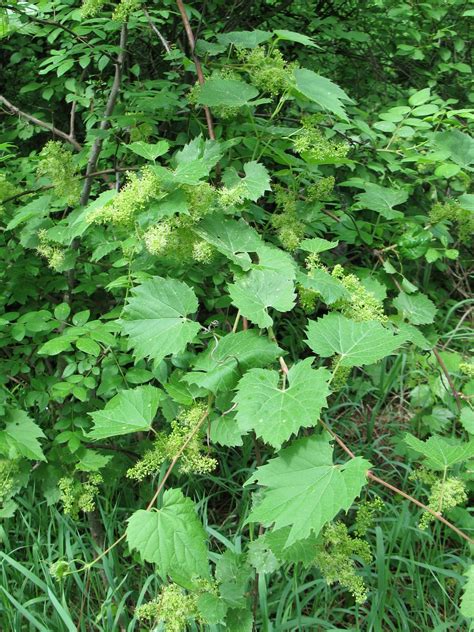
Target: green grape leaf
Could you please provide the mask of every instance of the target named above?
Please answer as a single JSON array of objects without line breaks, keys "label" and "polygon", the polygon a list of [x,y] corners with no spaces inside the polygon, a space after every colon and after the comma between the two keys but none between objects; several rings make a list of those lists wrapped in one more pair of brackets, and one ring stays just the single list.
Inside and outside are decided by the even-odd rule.
[{"label": "green grape leaf", "polygon": [[435,143],[437,147],[448,152],[451,160],[465,169],[474,163],[474,140],[471,136],[456,129],[452,129],[446,131],[437,133],[435,136]]},{"label": "green grape leaf", "polygon": [[275,247],[262,244],[256,253],[258,261],[252,265],[252,269],[259,270],[267,270],[279,273],[283,277],[291,280],[295,279],[296,273],[296,267],[293,258],[286,252]]},{"label": "green grape leaf", "polygon": [[393,353],[406,339],[402,336],[396,336],[385,328],[377,321],[357,322],[335,313],[331,313],[315,321],[309,321],[307,332],[308,337],[307,344],[313,351],[323,357],[327,357],[337,354],[341,356],[340,365],[350,367],[371,364]]},{"label": "green grape leaf", "polygon": [[194,579],[210,577],[205,531],[197,515],[194,503],[190,499],[185,497],[180,489],[169,489],[164,492],[162,507],[156,511],[137,510],[129,519],[126,531],[126,538],[131,550],[137,550],[143,560],[157,565],[159,571],[163,576],[168,575],[177,583],[187,588],[192,588]]},{"label": "green grape leaf", "polygon": [[474,457],[474,438],[467,442],[460,442],[456,440],[434,435],[427,440],[423,441],[408,433],[405,437],[404,442],[411,448],[423,456],[425,465],[434,470],[443,471],[454,465],[468,460]]},{"label": "green grape leaf", "polygon": [[221,596],[230,607],[241,608],[245,606],[246,602],[245,596],[250,578],[251,570],[246,561],[244,554],[240,554],[228,549],[217,559],[215,574],[216,578],[219,583],[219,591]]},{"label": "green grape leaf", "polygon": [[284,29],[276,30],[274,32],[280,40],[289,41],[299,43],[305,46],[316,48],[320,48],[311,38],[303,34],[296,32]]},{"label": "green grape leaf", "polygon": [[338,246],[339,241],[329,241],[325,239],[320,238],[303,239],[299,245],[299,248],[307,252],[318,254],[325,251],[330,250]]},{"label": "green grape leaf", "polygon": [[307,358],[291,367],[287,375],[288,385],[280,387],[280,374],[276,371],[261,369],[250,369],[240,381],[234,401],[237,405],[236,420],[242,432],[246,433],[252,430],[267,443],[278,449],[292,435],[297,433],[300,428],[315,426],[319,419],[320,412],[327,403],[326,399],[329,393],[330,372],[323,368],[315,370],[311,368],[312,358]]},{"label": "green grape leaf", "polygon": [[159,142],[152,144],[142,141],[137,141],[133,142],[126,146],[134,153],[148,160],[154,161],[158,157],[167,153],[169,147],[169,143],[164,140],[159,141]]},{"label": "green grape leaf", "polygon": [[161,166],[155,165],[151,167],[152,171],[156,174],[171,186],[178,184],[193,185],[199,184],[202,179],[208,176],[210,172],[220,159],[229,143],[222,143],[212,140],[205,140],[200,136],[195,138],[187,144],[179,151],[174,156],[175,169],[172,171]]},{"label": "green grape leaf", "polygon": [[264,536],[266,544],[270,547],[277,559],[283,562],[300,562],[305,566],[309,566],[314,565],[315,551],[318,541],[317,535],[312,534],[306,539],[296,541],[291,546],[285,546],[291,529],[291,527],[283,527],[285,528],[266,532]]},{"label": "green grape leaf", "polygon": [[294,71],[297,90],[309,99],[317,104],[324,109],[334,114],[347,121],[348,119],[343,102],[348,103],[354,103],[342,89],[328,79],[319,75],[308,69],[301,68]]},{"label": "green grape leaf", "polygon": [[5,418],[6,424],[3,430],[0,430],[0,452],[13,460],[21,456],[31,460],[47,461],[45,457],[38,440],[40,438],[46,438],[40,427],[30,418],[26,412],[17,409],[13,409],[6,412]]},{"label": "green grape leaf", "polygon": [[249,330],[236,333],[230,333],[218,340],[213,340],[206,351],[198,355],[194,363],[194,370],[183,377],[183,381],[207,389],[215,394],[220,390],[228,391],[233,389],[242,375],[250,368],[268,365],[282,354],[282,350],[273,342],[266,337],[258,335],[257,331]]},{"label": "green grape leaf", "polygon": [[384,187],[374,184],[365,184],[365,192],[357,195],[357,207],[372,210],[379,213],[388,220],[398,218],[405,216],[401,211],[394,210],[395,206],[402,204],[408,199],[408,193],[403,190],[398,190]]},{"label": "green grape leaf", "polygon": [[255,569],[258,574],[266,574],[274,572],[279,566],[277,558],[267,543],[264,535],[249,543],[248,548],[248,561]]},{"label": "green grape leaf", "polygon": [[211,420],[210,429],[210,440],[214,443],[225,446],[240,446],[243,444],[241,432],[234,415],[230,413],[219,416]]},{"label": "green grape leaf", "polygon": [[467,581],[464,587],[463,595],[461,599],[460,611],[463,616],[469,618],[474,618],[474,564],[471,565],[465,574],[465,577],[467,577]]},{"label": "green grape leaf", "polygon": [[207,625],[216,625],[223,622],[227,611],[227,606],[223,600],[217,595],[210,593],[201,593],[197,599],[197,608],[202,619]]},{"label": "green grape leaf", "polygon": [[94,423],[93,429],[89,432],[88,436],[94,439],[100,439],[142,431],[149,430],[155,417],[163,392],[152,386],[147,385],[128,390],[122,391],[109,400],[103,410],[89,413]]},{"label": "green grape leaf", "polygon": [[237,221],[232,219],[227,219],[222,216],[213,214],[207,217],[194,228],[194,232],[203,239],[214,246],[219,252],[238,265],[244,270],[248,270],[252,267],[252,262],[248,253],[257,251],[264,244],[256,231],[252,228],[242,219]]},{"label": "green grape leaf", "polygon": [[433,302],[425,295],[421,293],[411,294],[407,294],[404,292],[400,292],[393,302],[394,307],[401,313],[404,318],[414,325],[433,324],[437,309]]},{"label": "green grape leaf", "polygon": [[474,410],[467,406],[464,406],[461,411],[460,418],[461,423],[464,428],[469,434],[474,435]]},{"label": "green grape leaf", "polygon": [[424,350],[428,350],[432,349],[432,345],[427,338],[423,335],[419,329],[413,325],[403,322],[398,322],[397,325],[400,337],[407,341],[412,343],[420,348]]},{"label": "green grape leaf", "polygon": [[255,87],[240,80],[219,78],[210,78],[200,87],[197,99],[199,104],[211,107],[219,106],[240,107],[248,104],[259,95],[258,91]]},{"label": "green grape leaf", "polygon": [[246,191],[245,197],[255,202],[267,191],[271,191],[270,182],[270,177],[266,168],[261,164],[255,161],[252,161],[244,164],[243,169],[246,176],[240,181],[245,185]]},{"label": "green grape leaf", "polygon": [[329,305],[341,299],[349,298],[350,294],[341,281],[322,269],[315,269],[306,274],[300,272],[297,276],[297,282],[304,288],[316,291],[322,298],[325,303]]},{"label": "green grape leaf", "polygon": [[261,328],[272,326],[273,321],[268,312],[268,308],[271,307],[281,312],[289,311],[294,307],[296,296],[294,290],[294,283],[290,278],[286,278],[276,271],[253,269],[245,276],[239,277],[234,284],[229,284],[228,288],[233,304],[240,310],[242,314]]},{"label": "green grape leaf", "polygon": [[193,313],[198,309],[198,301],[194,292],[188,285],[175,279],[169,279],[154,277],[133,289],[124,309],[124,318],[121,322],[122,330],[129,338],[129,348],[133,348],[136,359],[151,358],[157,363],[168,355],[180,353],[185,350],[187,344],[193,341],[200,329],[199,323],[189,320],[186,316]]},{"label": "green grape leaf", "polygon": [[228,610],[225,622],[225,630],[228,632],[252,632],[254,629],[254,619],[251,611],[247,609],[238,609],[234,608]]},{"label": "green grape leaf", "polygon": [[222,33],[217,35],[218,42],[227,45],[233,45],[237,47],[251,49],[255,48],[264,42],[269,40],[273,37],[271,32],[256,29],[251,31],[235,31],[227,33]]},{"label": "green grape leaf", "polygon": [[334,465],[333,460],[333,449],[330,436],[326,433],[298,439],[289,447],[282,450],[277,457],[258,469],[245,485],[256,482],[266,488],[262,500],[251,512],[246,522],[260,522],[266,527],[273,525],[274,531],[291,526],[285,545],[287,547],[300,540],[308,538],[312,534],[317,535],[325,524],[334,519],[341,509],[347,512],[367,481],[366,474],[371,465],[361,457],[357,457],[341,465]]}]

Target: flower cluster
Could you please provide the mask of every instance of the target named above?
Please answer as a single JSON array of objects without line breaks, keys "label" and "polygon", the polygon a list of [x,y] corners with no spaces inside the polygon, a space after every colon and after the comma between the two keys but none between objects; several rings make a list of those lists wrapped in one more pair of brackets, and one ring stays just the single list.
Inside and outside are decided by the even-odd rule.
[{"label": "flower cluster", "polygon": [[334,392],[338,391],[346,384],[349,377],[351,373],[351,367],[341,366],[340,363],[341,357],[337,355],[333,357],[332,366],[333,374],[331,382],[331,390]]},{"label": "flower cluster", "polygon": [[302,126],[296,133],[293,140],[293,146],[295,151],[300,154],[304,153],[307,154],[309,159],[319,162],[331,162],[343,159],[346,157],[349,151],[349,145],[346,143],[335,142],[326,138],[323,131],[319,126],[319,117],[308,116],[302,119]]},{"label": "flower cluster", "polygon": [[288,63],[283,57],[281,53],[278,49],[268,50],[262,46],[258,46],[252,50],[242,49],[238,50],[237,55],[243,63],[245,69],[249,75],[251,83],[262,92],[266,92],[273,96],[277,96],[284,93],[294,85],[294,70],[298,68],[298,63]]},{"label": "flower cluster", "polygon": [[216,200],[217,196],[216,190],[206,182],[199,185],[185,188],[188,206],[188,213],[176,215],[165,219],[149,227],[145,232],[143,236],[146,249],[155,256],[166,256],[181,262],[190,260],[194,260],[200,263],[209,263],[213,258],[215,251],[212,246],[197,236],[192,229],[204,216],[218,209]]},{"label": "flower cluster", "polygon": [[272,215],[271,220],[272,225],[277,231],[278,238],[282,246],[287,250],[291,252],[297,249],[305,233],[305,224],[297,217],[297,198],[296,193],[279,186],[275,187],[275,203],[280,212]]},{"label": "flower cluster", "polygon": [[149,167],[145,167],[140,175],[134,172],[127,173],[127,182],[115,198],[110,202],[102,207],[97,209],[88,216],[89,223],[106,224],[111,224],[121,226],[125,228],[132,226],[138,214],[145,209],[147,204],[161,192],[161,184],[160,180]]},{"label": "flower cluster", "polygon": [[[445,479],[436,479],[431,487],[428,499],[428,504],[429,508],[438,513],[446,512],[467,501],[467,496],[464,482],[458,478],[454,477],[450,477]],[[426,529],[435,518],[430,512],[424,512],[421,518],[419,525],[419,529]]]},{"label": "flower cluster", "polygon": [[324,528],[315,558],[315,562],[329,585],[338,582],[354,596],[356,603],[363,603],[367,598],[367,589],[364,581],[356,572],[356,564],[352,557],[356,556],[369,565],[372,561],[372,555],[368,543],[364,540],[350,536],[345,525],[341,522],[329,523]]},{"label": "flower cluster", "polygon": [[39,243],[36,248],[37,252],[46,259],[49,267],[57,272],[61,272],[65,261],[65,252],[60,247],[51,245],[50,241],[45,230],[41,229],[38,234]]},{"label": "flower cluster", "polygon": [[189,622],[198,618],[197,597],[191,594],[186,594],[177,584],[170,584],[162,587],[160,594],[157,598],[136,608],[136,616],[141,621],[145,620],[150,622],[155,625],[162,623],[165,625],[167,632],[184,632],[187,628]]},{"label": "flower cluster", "polygon": [[59,581],[63,579],[65,575],[69,573],[70,567],[69,563],[65,560],[58,560],[50,565],[49,570],[50,575],[57,581]]},{"label": "flower cluster", "polygon": [[429,215],[431,223],[435,224],[444,221],[449,221],[455,223],[460,241],[465,243],[469,241],[474,231],[474,215],[471,211],[464,209],[455,201],[446,201],[448,202],[435,204],[430,210]]},{"label": "flower cluster", "polygon": [[[217,465],[217,460],[203,453],[202,432],[197,431],[188,443],[189,436],[196,429],[205,414],[206,407],[200,403],[183,411],[171,424],[171,434],[162,432],[157,435],[152,449],[145,452],[143,458],[127,471],[127,477],[140,481],[147,476],[152,475],[159,471],[164,461],[171,460],[179,454],[178,470],[184,473],[207,474],[215,469]],[[186,442],[186,448],[182,449]]]},{"label": "flower cluster", "polygon": [[307,200],[311,202],[326,200],[331,194],[334,188],[335,184],[335,178],[331,176],[320,178],[316,183],[309,186],[307,190]]},{"label": "flower cluster", "polygon": [[98,15],[106,3],[106,0],[83,0],[81,12],[82,17],[85,19],[94,17]]},{"label": "flower cluster", "polygon": [[354,274],[345,274],[344,270],[341,265],[337,264],[333,269],[332,276],[340,280],[349,293],[349,297],[340,300],[334,303],[333,307],[348,317],[359,322],[376,320],[383,323],[387,321],[387,317],[384,313],[382,302],[377,299],[372,292],[368,291]]},{"label": "flower cluster", "polygon": [[8,181],[6,176],[4,173],[0,173],[0,213],[2,213],[4,208],[2,202],[18,193],[18,189],[12,184]]},{"label": "flower cluster", "polygon": [[71,151],[58,141],[49,141],[43,148],[39,154],[40,160],[37,170],[39,176],[47,176],[51,181],[57,196],[66,198],[67,204],[73,206],[79,201],[80,193],[80,182],[77,176],[77,168],[73,161],[73,156]]},{"label": "flower cluster", "polygon": [[121,22],[126,22],[133,11],[138,8],[140,4],[140,0],[120,0],[113,13],[112,19]]},{"label": "flower cluster", "polygon": [[308,288],[303,287],[302,285],[298,285],[297,290],[299,302],[302,308],[306,314],[311,314],[315,309],[316,305],[319,295],[315,290]]},{"label": "flower cluster", "polygon": [[102,475],[96,473],[88,475],[85,481],[81,481],[70,477],[64,477],[59,480],[58,485],[60,492],[60,501],[62,502],[64,513],[71,516],[74,519],[78,519],[79,511],[90,512],[95,509],[95,498],[99,491],[99,486],[103,481]]},{"label": "flower cluster", "polygon": [[373,526],[376,513],[382,510],[385,505],[383,501],[380,497],[377,497],[372,500],[363,502],[358,507],[355,522],[355,532],[358,537],[362,537],[366,535],[369,529]]},{"label": "flower cluster", "polygon": [[19,464],[17,460],[1,459],[0,462],[0,504],[10,497],[14,491],[16,483],[16,478],[19,472]]},{"label": "flower cluster", "polygon": [[469,378],[474,378],[474,362],[460,362],[459,367],[460,372],[464,375]]}]

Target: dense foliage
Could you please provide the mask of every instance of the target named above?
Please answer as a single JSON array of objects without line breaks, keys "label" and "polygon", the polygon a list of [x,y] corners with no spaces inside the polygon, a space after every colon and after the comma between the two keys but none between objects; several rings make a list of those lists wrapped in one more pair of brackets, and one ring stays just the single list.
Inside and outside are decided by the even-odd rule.
[{"label": "dense foliage", "polygon": [[472,46],[473,1],[455,0],[346,2],[342,0],[162,1],[158,3],[57,0],[33,3],[17,0],[1,5],[0,216],[1,227],[0,408],[1,627],[6,630],[201,630],[239,632],[255,630],[465,630],[474,614],[474,571],[469,559],[473,522],[469,507],[474,451],[474,362],[472,356],[471,234],[474,228]]}]

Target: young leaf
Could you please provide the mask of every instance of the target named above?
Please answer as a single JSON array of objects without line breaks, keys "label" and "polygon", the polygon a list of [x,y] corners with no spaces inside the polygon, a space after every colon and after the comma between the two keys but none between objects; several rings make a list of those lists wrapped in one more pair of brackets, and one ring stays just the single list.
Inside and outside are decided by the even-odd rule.
[{"label": "young leaf", "polygon": [[285,545],[287,547],[299,540],[307,538],[311,534],[317,535],[325,524],[332,519],[342,510],[347,511],[367,481],[366,476],[370,463],[359,456],[342,465],[334,465],[333,460],[333,450],[329,436],[326,433],[303,438],[296,441],[289,447],[281,451],[279,456],[258,469],[245,485],[256,482],[266,487],[262,501],[252,510],[247,522],[259,522],[268,527],[273,524],[275,530],[291,526]]},{"label": "young leaf", "polygon": [[187,588],[192,588],[194,580],[198,578],[209,578],[208,550],[206,544],[206,533],[197,515],[194,504],[190,499],[185,497],[180,489],[167,489],[163,495],[163,503],[161,509],[154,511],[138,510],[129,518],[126,533],[127,542],[132,550],[137,550],[143,560],[157,565],[159,571],[163,576],[168,575],[177,583]]},{"label": "young leaf", "polygon": [[270,185],[270,177],[266,168],[261,164],[255,161],[252,161],[245,164],[243,168],[244,169],[245,177],[241,181],[245,186],[247,192],[245,197],[255,202],[267,191],[271,190]]},{"label": "young leaf", "polygon": [[210,593],[201,593],[197,599],[197,607],[202,620],[208,625],[216,625],[223,622],[227,611],[227,606],[223,600],[217,595]]},{"label": "young leaf", "polygon": [[308,358],[292,366],[288,373],[288,385],[284,388],[279,387],[280,375],[277,371],[261,369],[253,369],[247,372],[240,381],[234,401],[237,405],[236,419],[242,432],[246,433],[252,430],[267,443],[278,449],[292,434],[296,434],[301,427],[310,427],[317,424],[321,410],[326,404],[329,388],[330,372],[323,368],[315,370],[311,368],[312,358]]},{"label": "young leaf", "polygon": [[151,358],[157,363],[168,355],[182,352],[188,343],[192,342],[200,329],[199,323],[189,320],[186,316],[193,313],[198,309],[198,302],[194,291],[186,284],[175,279],[167,279],[155,277],[132,290],[132,295],[124,309],[124,319],[121,324],[123,332],[129,337],[129,347],[133,347],[136,359]]},{"label": "young leaf", "polygon": [[129,390],[125,390],[119,393],[108,402],[103,410],[89,413],[95,424],[88,436],[94,439],[101,439],[141,431],[149,430],[156,414],[160,400],[163,394],[158,388],[147,385]]},{"label": "young leaf", "polygon": [[38,438],[45,438],[44,434],[39,426],[33,422],[25,411],[15,410],[9,410],[6,414],[6,425],[4,429],[0,431],[0,452],[13,459],[23,456],[28,459],[46,461],[46,459],[41,448]]},{"label": "young leaf", "polygon": [[319,75],[308,69],[301,68],[294,71],[294,75],[296,80],[296,87],[303,95],[323,108],[345,120],[348,121],[347,115],[344,108],[343,102],[350,103],[354,103],[341,88],[326,78]]},{"label": "young leaf", "polygon": [[337,354],[341,356],[340,365],[349,367],[371,364],[389,355],[404,342],[404,337],[396,336],[381,325],[379,321],[357,322],[349,319],[339,314],[331,313],[315,321],[309,321],[307,332],[308,337],[307,344],[313,351],[323,357],[327,357]]},{"label": "young leaf", "polygon": [[404,292],[400,292],[393,302],[394,307],[403,315],[403,317],[414,325],[420,325],[433,323],[437,310],[437,309],[433,302],[425,295],[421,293],[413,294],[407,294]]},{"label": "young leaf", "polygon": [[248,275],[239,277],[236,282],[228,286],[230,296],[234,305],[239,309],[243,315],[260,327],[269,327],[274,323],[268,312],[268,308],[272,307],[281,312],[289,311],[294,307],[296,296],[294,290],[294,284],[291,279],[283,277],[280,273],[268,270],[253,269]]},{"label": "young leaf", "polygon": [[474,457],[474,438],[467,442],[460,442],[455,440],[442,437],[436,435],[432,436],[425,442],[408,433],[405,437],[405,442],[410,448],[423,455],[425,463],[429,468],[436,470],[443,471],[454,465],[468,460]]},{"label": "young leaf", "polygon": [[274,361],[283,352],[280,348],[266,337],[258,335],[257,331],[250,330],[228,334],[218,341],[212,341],[207,350],[199,355],[194,364],[194,371],[184,376],[183,381],[204,388],[216,394],[220,390],[229,390],[233,389],[242,375],[250,368],[267,365]]}]

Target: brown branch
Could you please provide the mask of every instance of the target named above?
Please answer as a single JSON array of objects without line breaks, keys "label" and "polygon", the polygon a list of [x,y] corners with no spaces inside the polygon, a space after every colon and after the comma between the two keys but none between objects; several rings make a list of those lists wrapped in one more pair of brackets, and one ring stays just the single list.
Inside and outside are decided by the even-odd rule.
[{"label": "brown branch", "polygon": [[[460,537],[469,543],[474,545],[474,539],[473,539],[446,519],[439,513],[435,511],[423,503],[407,493],[377,476],[369,469],[367,473],[367,478],[385,487],[395,493],[403,497],[432,515],[434,517],[448,527]],[[352,459],[357,457],[337,434],[322,420],[320,420],[321,425],[325,428],[338,444]]]},{"label": "brown branch", "polygon": [[82,146],[70,135],[57,128],[51,124],[41,120],[34,116],[22,111],[5,98],[4,96],[0,95],[0,102],[9,109],[11,113],[20,117],[32,123],[49,131],[54,135],[68,142],[78,151],[82,150]]},{"label": "brown branch", "polygon": [[167,53],[171,53],[171,49],[167,41],[161,33],[153,22],[151,17],[146,8],[147,7],[142,7],[142,9],[146,17],[150,27],[158,37],[160,40]]},{"label": "brown branch", "polygon": [[[127,34],[127,25],[125,24],[121,27],[120,38],[120,48],[115,65],[115,74],[112,86],[107,102],[102,120],[99,127],[99,131],[105,131],[110,125],[109,117],[112,115],[117,99],[120,88],[123,66],[126,54],[125,49]],[[86,169],[86,176],[80,199],[80,205],[85,206],[88,202],[92,185],[92,174],[95,170],[99,157],[102,148],[103,140],[102,136],[98,136],[93,143]]]},{"label": "brown branch", "polygon": [[[195,38],[182,0],[176,0],[179,11],[181,15],[186,34],[190,47],[192,58],[194,62],[199,83],[202,86],[205,82],[201,64],[199,59],[195,53]],[[211,140],[216,140],[213,121],[210,109],[206,106],[204,106],[205,113],[209,136]]]}]

